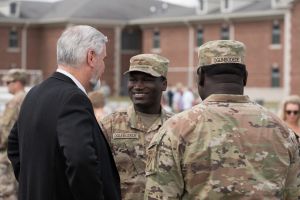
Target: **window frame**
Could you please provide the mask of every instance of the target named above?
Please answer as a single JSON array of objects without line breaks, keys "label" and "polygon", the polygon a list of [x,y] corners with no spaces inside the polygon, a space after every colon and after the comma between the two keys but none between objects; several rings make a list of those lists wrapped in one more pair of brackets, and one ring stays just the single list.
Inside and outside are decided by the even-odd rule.
[{"label": "window frame", "polygon": [[[220,39],[223,40],[230,40],[230,26],[228,25],[223,25],[220,30]],[[226,33],[225,31],[226,29]]]},{"label": "window frame", "polygon": [[278,65],[277,64],[273,64],[271,68],[271,87],[274,88],[279,88],[280,86],[280,69]]}]

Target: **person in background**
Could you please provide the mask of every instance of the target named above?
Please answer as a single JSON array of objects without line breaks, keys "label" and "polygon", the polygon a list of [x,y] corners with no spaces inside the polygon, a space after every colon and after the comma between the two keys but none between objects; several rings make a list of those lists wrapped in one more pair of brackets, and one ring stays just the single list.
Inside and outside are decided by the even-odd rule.
[{"label": "person in background", "polygon": [[58,68],[51,76],[31,89],[26,96],[21,107],[19,116],[10,133],[8,140],[8,156],[13,166],[15,175],[19,183],[19,189],[18,196],[19,200],[120,200],[119,176],[108,144],[95,117],[91,103],[88,98],[87,91],[96,86],[105,70],[106,45],[107,37],[93,27],[84,25],[69,26],[57,40],[57,60]]},{"label": "person in background", "polygon": [[92,104],[97,121],[100,122],[100,120],[111,112],[105,105],[106,103],[106,99],[104,95],[101,91],[97,90],[89,93],[88,92],[88,96]]},{"label": "person in background", "polygon": [[252,101],[247,96],[243,95],[244,87],[247,82],[247,72],[245,62],[245,47],[243,43],[232,40],[218,40],[208,42],[200,46],[198,53],[199,58],[198,79],[198,91],[203,101],[199,104],[170,118],[153,138],[148,148],[146,170],[147,182],[146,180],[145,198],[150,200],[167,199],[178,200],[185,199],[194,200],[211,199],[215,200],[222,199],[232,200],[247,199],[277,199],[296,200],[300,198],[300,161],[296,139],[292,131],[274,114]]},{"label": "person in background", "polygon": [[6,104],[4,112],[0,115],[0,199],[9,200],[17,200],[17,183],[13,173],[13,169],[9,160],[7,156],[7,144],[8,136],[13,125],[17,119],[21,105],[26,94],[25,90],[25,86],[27,82],[27,74],[25,70],[19,69],[10,69],[7,74],[3,76],[2,81],[6,84],[9,93],[13,95],[12,99],[9,100]]},{"label": "person in background", "polygon": [[129,70],[125,74],[129,76],[127,87],[129,96],[133,103],[128,108],[111,114],[101,120],[103,130],[111,146],[116,164],[120,175],[121,183],[122,200],[142,200],[144,195],[145,181],[146,150],[152,138],[158,131],[162,124],[173,115],[163,109],[161,103],[162,93],[167,89],[167,75],[169,60],[161,56],[154,54],[139,54],[131,58]]},{"label": "person in background", "polygon": [[300,98],[298,95],[292,95],[288,97],[281,103],[281,107],[279,111],[279,115],[282,120],[286,122],[287,126],[292,129],[295,133],[299,143],[300,141]]},{"label": "person in background", "polygon": [[184,109],[183,95],[184,93],[184,85],[183,87],[182,83],[177,83],[176,86],[174,93],[173,100],[173,109],[175,113],[179,113],[183,111]]},{"label": "person in background", "polygon": [[185,110],[189,109],[193,106],[195,99],[194,95],[191,88],[186,88],[183,93],[182,98],[183,106],[183,110]]},{"label": "person in background", "polygon": [[167,88],[166,95],[167,99],[166,97],[167,101],[167,103],[168,107],[172,109],[173,107],[173,102],[174,94],[173,87],[169,85]]}]

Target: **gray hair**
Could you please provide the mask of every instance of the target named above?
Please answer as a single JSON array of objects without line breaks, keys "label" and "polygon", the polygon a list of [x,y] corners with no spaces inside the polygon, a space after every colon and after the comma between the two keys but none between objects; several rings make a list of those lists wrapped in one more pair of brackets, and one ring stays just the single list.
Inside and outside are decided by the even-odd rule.
[{"label": "gray hair", "polygon": [[79,67],[80,64],[84,63],[88,50],[93,50],[98,55],[101,53],[105,44],[108,40],[106,36],[96,29],[90,26],[84,25],[79,25],[77,26],[73,26],[68,28],[64,31],[60,37],[57,42],[57,64],[62,64],[71,66],[75,67]]}]

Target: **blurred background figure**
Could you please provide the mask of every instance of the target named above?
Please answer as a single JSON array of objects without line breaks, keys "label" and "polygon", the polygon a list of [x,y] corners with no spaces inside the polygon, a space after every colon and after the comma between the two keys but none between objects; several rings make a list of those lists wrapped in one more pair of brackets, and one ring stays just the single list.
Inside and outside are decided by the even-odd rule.
[{"label": "blurred background figure", "polygon": [[6,85],[9,93],[13,95],[13,98],[7,102],[6,106],[4,111],[0,117],[0,199],[9,200],[13,200],[17,199],[17,183],[13,173],[13,170],[10,162],[7,156],[7,139],[11,129],[16,120],[19,113],[20,107],[26,94],[25,90],[25,86],[27,81],[27,75],[25,71],[20,69],[12,69],[4,76],[3,76],[2,80]]},{"label": "blurred background figure", "polygon": [[192,88],[186,88],[183,93],[182,99],[183,105],[183,110],[189,109],[194,105],[195,97],[193,91],[192,93]]},{"label": "blurred background figure", "polygon": [[106,98],[104,94],[100,91],[96,90],[98,91],[95,91],[88,93],[88,96],[92,104],[97,121],[100,122],[101,119],[107,115],[111,113],[111,111],[106,105]]},{"label": "blurred background figure", "polygon": [[110,86],[106,83],[107,82],[103,80],[102,82],[101,80],[101,87],[99,89],[102,94],[103,94],[105,99],[106,99],[110,96],[111,92]]},{"label": "blurred background figure", "polygon": [[299,140],[300,134],[300,123],[299,125],[300,119],[300,97],[297,95],[292,95],[288,97],[282,102],[281,107],[279,111],[280,118],[284,121],[285,121],[289,128],[291,128],[296,134],[296,136],[298,140],[298,142],[300,142],[300,138]]},{"label": "blurred background figure", "polygon": [[173,106],[173,102],[174,94],[173,88],[170,86],[167,87],[166,96],[167,102],[169,109],[170,107],[172,111]]},{"label": "blurred background figure", "polygon": [[182,84],[183,83],[177,83],[176,88],[174,93],[173,102],[173,109],[175,113],[178,113],[184,110],[183,105],[183,98],[184,88]]}]

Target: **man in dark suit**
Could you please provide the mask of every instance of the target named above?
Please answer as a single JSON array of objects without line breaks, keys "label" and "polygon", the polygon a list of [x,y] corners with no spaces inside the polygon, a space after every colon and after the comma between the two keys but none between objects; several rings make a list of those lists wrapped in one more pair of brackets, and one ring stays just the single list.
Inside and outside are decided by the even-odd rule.
[{"label": "man in dark suit", "polygon": [[120,199],[119,176],[111,152],[94,115],[92,106],[85,92],[97,84],[105,68],[104,59],[106,55],[106,46],[107,38],[97,30],[89,26],[73,26],[63,32],[57,43],[57,55],[58,69],[52,76],[30,90],[23,103],[19,117],[10,134],[8,141],[8,156],[12,163],[16,177],[19,182],[19,200],[98,200],[102,199],[111,200]]}]

